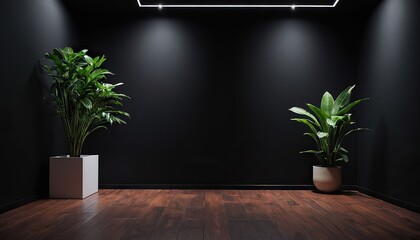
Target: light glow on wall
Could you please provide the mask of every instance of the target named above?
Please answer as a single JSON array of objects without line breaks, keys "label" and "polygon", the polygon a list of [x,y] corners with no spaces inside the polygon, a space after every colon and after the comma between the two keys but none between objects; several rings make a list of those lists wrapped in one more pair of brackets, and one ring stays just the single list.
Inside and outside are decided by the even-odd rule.
[{"label": "light glow on wall", "polygon": [[139,7],[156,8],[162,9],[163,8],[290,8],[294,10],[296,8],[334,8],[338,4],[339,0],[335,0],[334,4],[313,4],[309,5],[305,4],[247,4],[243,5],[239,4],[215,4],[211,5],[205,4],[167,4],[169,5],[163,4],[141,4],[141,0],[137,0]]}]

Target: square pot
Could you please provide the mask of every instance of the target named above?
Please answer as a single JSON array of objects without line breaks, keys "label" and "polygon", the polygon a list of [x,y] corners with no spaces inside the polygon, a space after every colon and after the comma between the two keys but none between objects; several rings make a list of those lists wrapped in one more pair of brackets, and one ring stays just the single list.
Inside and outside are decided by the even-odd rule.
[{"label": "square pot", "polygon": [[58,156],[50,157],[49,184],[49,194],[50,198],[69,198],[82,199],[95,193],[98,191],[98,155],[83,155],[80,157]]}]

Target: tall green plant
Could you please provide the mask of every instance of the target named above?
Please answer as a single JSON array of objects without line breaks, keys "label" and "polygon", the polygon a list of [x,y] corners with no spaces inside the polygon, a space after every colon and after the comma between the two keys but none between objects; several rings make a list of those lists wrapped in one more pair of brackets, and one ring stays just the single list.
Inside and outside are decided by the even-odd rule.
[{"label": "tall green plant", "polygon": [[309,109],[312,113],[302,108],[294,107],[290,108],[289,110],[304,117],[300,118],[293,118],[292,120],[306,125],[310,131],[303,134],[314,140],[318,150],[311,150],[300,152],[314,154],[318,159],[323,167],[331,167],[343,164],[348,162],[348,151],[342,147],[342,143],[345,137],[357,131],[368,130],[367,128],[358,128],[348,129],[356,123],[352,121],[350,110],[361,102],[367,100],[367,98],[357,100],[353,102],[350,102],[351,93],[355,86],[354,85],[347,88],[334,100],[333,96],[328,92],[325,92],[321,100],[321,106],[317,107],[311,104],[306,104]]},{"label": "tall green plant", "polygon": [[53,63],[49,66],[45,65],[44,67],[52,78],[52,85],[50,91],[53,97],[56,109],[61,118],[67,137],[70,156],[75,157],[80,157],[83,145],[87,137],[96,130],[102,128],[106,128],[106,125],[115,123],[122,124],[126,123],[122,118],[123,116],[130,117],[127,112],[119,110],[123,98],[128,98],[128,96],[115,92],[114,89],[123,83],[113,84],[103,82],[107,75],[113,74],[108,70],[100,67],[106,60],[105,56],[92,58],[87,54],[87,50],[83,50],[79,52],[74,52],[72,48],[67,47],[62,49],[54,49],[52,53],[46,53],[45,58]]}]

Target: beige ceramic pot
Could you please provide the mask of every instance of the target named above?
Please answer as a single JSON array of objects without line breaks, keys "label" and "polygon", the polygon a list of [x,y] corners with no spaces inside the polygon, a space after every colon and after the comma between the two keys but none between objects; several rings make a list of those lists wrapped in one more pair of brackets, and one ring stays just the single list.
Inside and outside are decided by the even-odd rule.
[{"label": "beige ceramic pot", "polygon": [[313,166],[313,181],[315,186],[319,191],[329,193],[337,191],[341,184],[341,167],[329,167]]}]

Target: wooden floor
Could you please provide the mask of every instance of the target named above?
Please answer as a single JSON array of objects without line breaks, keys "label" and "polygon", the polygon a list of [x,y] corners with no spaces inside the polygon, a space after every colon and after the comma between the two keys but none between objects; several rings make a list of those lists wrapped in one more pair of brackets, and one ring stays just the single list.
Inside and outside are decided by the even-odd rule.
[{"label": "wooden floor", "polygon": [[98,194],[93,195],[84,200],[40,200],[0,215],[0,239],[136,239],[304,239],[420,239],[420,215],[356,192],[346,192],[335,195],[318,194],[311,191],[257,190],[100,190]]}]

